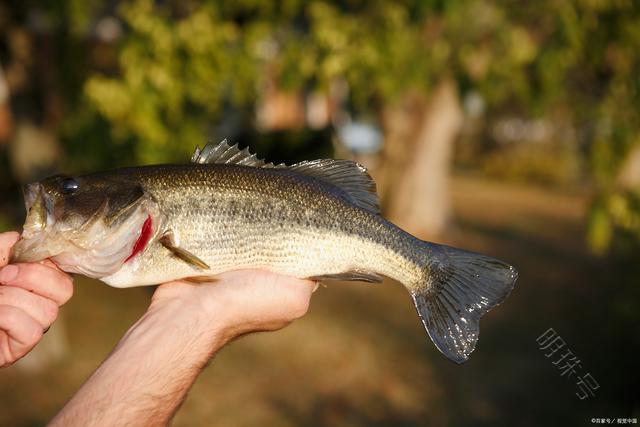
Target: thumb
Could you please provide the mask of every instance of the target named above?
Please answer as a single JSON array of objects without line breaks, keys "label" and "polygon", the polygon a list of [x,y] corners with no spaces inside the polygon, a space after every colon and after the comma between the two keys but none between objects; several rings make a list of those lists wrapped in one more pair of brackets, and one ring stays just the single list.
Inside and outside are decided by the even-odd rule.
[{"label": "thumb", "polygon": [[20,235],[19,233],[12,231],[10,232],[0,233],[0,267],[7,265],[9,260],[10,251],[11,249],[19,239]]}]

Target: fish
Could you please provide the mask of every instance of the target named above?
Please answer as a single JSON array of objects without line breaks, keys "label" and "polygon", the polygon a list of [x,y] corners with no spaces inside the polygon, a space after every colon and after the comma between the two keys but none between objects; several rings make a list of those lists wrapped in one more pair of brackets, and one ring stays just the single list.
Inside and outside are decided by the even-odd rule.
[{"label": "fish", "polygon": [[418,239],[381,216],[375,182],[363,166],[350,160],[323,159],[304,161],[291,165],[269,163],[225,140],[195,150],[190,163],[129,167],[80,176],[58,175],[25,186],[24,193],[27,213],[22,234],[11,253],[12,262],[34,262],[49,258],[65,272],[82,274],[118,288],[151,285],[181,279],[205,282],[226,271],[245,269],[265,269],[276,273],[317,281],[356,281],[380,283],[385,276],[402,283],[411,297],[424,327],[437,349],[453,362],[462,363],[468,359],[478,340],[480,318],[507,298],[519,274],[513,266],[492,257]]}]

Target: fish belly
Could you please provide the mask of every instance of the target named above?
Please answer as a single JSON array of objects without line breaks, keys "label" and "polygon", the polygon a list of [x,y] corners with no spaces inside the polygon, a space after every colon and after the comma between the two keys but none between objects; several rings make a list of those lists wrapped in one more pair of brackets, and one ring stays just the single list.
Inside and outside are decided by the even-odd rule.
[{"label": "fish belly", "polygon": [[[235,239],[229,239],[227,235],[222,241],[208,247],[200,245],[192,245],[190,251],[210,265],[210,270],[199,269],[173,256],[169,251],[159,244],[153,244],[143,255],[132,260],[114,275],[101,279],[107,284],[117,287],[127,287],[151,285],[184,278],[216,275],[226,271],[245,269],[263,269],[300,278],[307,278],[344,273],[354,271],[375,273],[391,277],[404,283],[412,283],[418,280],[419,273],[414,265],[386,247],[358,236],[341,233],[324,232],[320,233],[314,230],[285,230],[269,235],[257,235],[253,237],[246,237],[246,229],[242,236],[238,235]],[[186,240],[181,239],[186,249],[190,246]],[[220,244],[227,241],[228,245]]]}]

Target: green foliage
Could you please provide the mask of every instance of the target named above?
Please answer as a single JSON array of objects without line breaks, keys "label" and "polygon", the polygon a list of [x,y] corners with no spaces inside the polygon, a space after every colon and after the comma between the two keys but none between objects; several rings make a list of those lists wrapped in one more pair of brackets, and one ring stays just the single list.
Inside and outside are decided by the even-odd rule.
[{"label": "green foliage", "polygon": [[[633,242],[640,242],[640,192],[636,191],[629,191],[625,192],[620,191],[609,194],[602,194],[594,201],[589,218],[589,230],[588,239],[591,246],[596,252],[601,253],[608,249],[611,242],[616,231],[619,236],[627,240],[631,239],[631,245],[625,245],[633,248]],[[624,244],[628,242],[620,242]]]},{"label": "green foliage", "polygon": [[[136,160],[145,163],[165,161],[184,156],[221,120],[227,106],[251,112],[263,86],[273,78],[285,89],[315,88],[326,91],[334,78],[348,81],[353,108],[369,113],[378,113],[387,105],[415,90],[426,94],[441,78],[454,77],[462,89],[475,88],[493,106],[510,106],[537,116],[563,111],[577,131],[580,142],[589,147],[589,165],[599,196],[624,200],[630,214],[620,215],[618,202],[596,203],[590,234],[595,248],[605,248],[613,234],[606,227],[637,227],[628,217],[636,206],[630,193],[616,189],[616,176],[631,147],[637,143],[640,132],[640,4],[631,0],[585,0],[524,2],[479,0],[429,1],[356,0],[263,2],[259,0],[183,2],[153,2],[149,0],[135,0],[121,4],[118,12],[128,28],[118,47],[118,72],[90,75],[83,89],[91,107],[110,124],[113,139],[131,147]],[[85,16],[88,6],[69,1],[73,16]]]},{"label": "green foliage", "polygon": [[[247,1],[236,3],[202,2],[177,15],[169,6],[158,6],[148,0],[137,0],[120,7],[120,15],[130,29],[119,49],[119,74],[115,76],[93,75],[85,84],[85,93],[97,110],[113,124],[115,138],[120,139],[134,138],[138,143],[137,156],[143,162],[162,161],[190,147],[207,126],[220,119],[221,109],[226,104],[248,108],[252,106],[266,78],[275,77],[283,88],[293,90],[305,87],[316,87],[325,91],[332,80],[339,78],[348,81],[356,108],[376,112],[380,107],[413,90],[427,92],[434,83],[449,74],[459,74],[475,82],[497,82],[514,69],[530,62],[535,55],[535,46],[525,29],[510,24],[503,12],[492,5],[477,1],[434,3],[380,1],[368,2],[286,2],[279,6]],[[488,83],[487,92],[507,93],[509,85],[501,84],[494,88]],[[478,49],[478,39],[485,40]]]},{"label": "green foliage", "polygon": [[86,95],[95,107],[112,125],[116,140],[135,139],[137,158],[143,163],[163,162],[188,155],[193,149],[194,141],[200,141],[205,132],[206,118],[218,118],[226,100],[238,104],[248,103],[254,96],[255,76],[251,71],[258,68],[252,63],[257,59],[247,51],[259,37],[255,28],[240,38],[238,28],[234,23],[221,20],[215,7],[204,5],[175,23],[168,14],[154,7],[151,1],[144,0],[125,4],[121,7],[121,15],[131,30],[119,50],[119,65],[122,73],[115,77],[95,75],[88,79],[85,86]]}]

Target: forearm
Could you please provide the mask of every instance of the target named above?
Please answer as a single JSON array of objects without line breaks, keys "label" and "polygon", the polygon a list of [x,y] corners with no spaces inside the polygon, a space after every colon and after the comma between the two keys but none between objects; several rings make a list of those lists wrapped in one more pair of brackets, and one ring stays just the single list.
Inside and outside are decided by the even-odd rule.
[{"label": "forearm", "polygon": [[315,282],[297,279],[257,270],[240,270],[219,274],[216,283],[196,285],[185,282],[174,282],[160,285],[154,294],[153,301],[148,311],[126,334],[111,354],[52,421],[51,426],[146,426],[167,424],[184,399],[189,389],[210,358],[230,339],[250,332],[278,330],[306,313],[311,294],[317,286]]},{"label": "forearm", "polygon": [[189,389],[210,358],[226,341],[222,333],[222,328],[196,311],[185,310],[177,299],[161,309],[151,309],[130,329],[107,359],[95,372],[52,421],[50,425],[55,426],[145,425],[166,425],[184,399]]}]

